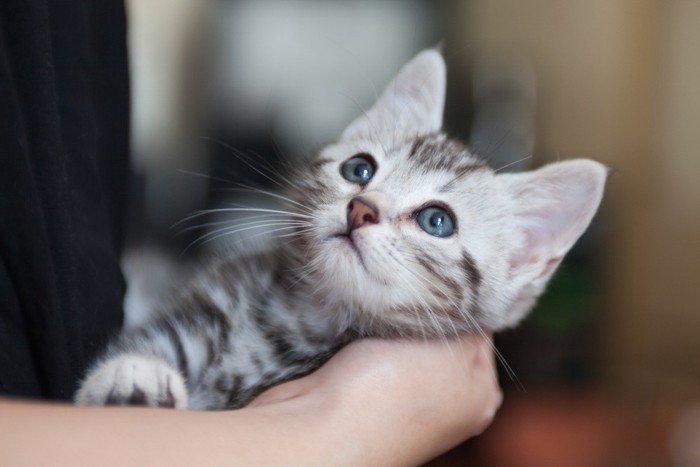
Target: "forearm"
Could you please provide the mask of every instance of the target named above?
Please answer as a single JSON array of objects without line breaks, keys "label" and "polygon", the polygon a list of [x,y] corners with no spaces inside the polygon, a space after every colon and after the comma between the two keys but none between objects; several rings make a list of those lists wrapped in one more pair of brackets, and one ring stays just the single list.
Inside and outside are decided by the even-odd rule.
[{"label": "forearm", "polygon": [[343,407],[322,398],[305,394],[290,400],[234,411],[209,412],[123,407],[80,407],[58,404],[0,401],[0,465],[100,465],[104,466],[143,465],[155,466],[190,465],[281,465],[317,466],[393,465],[385,461],[398,459],[386,442],[407,437],[400,433],[381,439],[374,438],[377,434],[399,430],[392,422],[372,415],[360,416],[353,406]]},{"label": "forearm", "polygon": [[229,412],[205,412],[134,408],[77,407],[62,405],[0,401],[0,465],[168,465],[291,465],[298,461],[300,465],[314,465],[313,459],[323,464],[325,456],[316,444],[323,427],[314,410],[305,411],[301,403],[290,403]]}]

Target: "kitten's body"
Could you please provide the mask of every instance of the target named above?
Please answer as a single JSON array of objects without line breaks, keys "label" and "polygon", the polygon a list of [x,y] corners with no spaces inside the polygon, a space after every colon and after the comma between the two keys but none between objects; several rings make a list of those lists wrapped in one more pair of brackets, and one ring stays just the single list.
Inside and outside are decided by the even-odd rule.
[{"label": "kitten's body", "polygon": [[293,175],[287,220],[262,218],[291,234],[278,247],[257,256],[225,258],[199,273],[177,300],[148,325],[123,333],[89,374],[75,398],[80,404],[135,403],[196,408],[239,408],[266,387],[314,370],[351,339],[366,336],[394,337],[399,336],[445,337],[486,329],[494,331],[515,325],[533,305],[559,262],[587,226],[600,203],[606,171],[599,163],[584,160],[561,162],[527,174],[497,174],[465,147],[440,133],[445,83],[445,67],[438,52],[425,51],[406,66],[371,110],[350,125],[337,144],[329,146]]},{"label": "kitten's body", "polygon": [[[338,324],[323,317],[308,296],[289,292],[289,274],[277,274],[287,268],[280,264],[284,259],[273,252],[250,257],[239,256],[218,261],[205,269],[148,324],[125,333],[110,349],[108,355],[141,354],[162,358],[180,371],[188,381],[189,408],[234,408],[242,406],[261,390],[274,384],[313,370],[331,356],[332,352],[349,339]],[[293,313],[279,313],[280,310],[293,310]]]}]

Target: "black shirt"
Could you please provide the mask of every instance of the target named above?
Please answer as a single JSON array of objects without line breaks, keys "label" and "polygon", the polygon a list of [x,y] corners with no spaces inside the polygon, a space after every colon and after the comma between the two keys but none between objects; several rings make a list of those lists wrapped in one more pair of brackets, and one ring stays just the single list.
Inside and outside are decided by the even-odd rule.
[{"label": "black shirt", "polygon": [[118,330],[122,320],[121,301],[125,289],[118,262],[122,238],[122,222],[128,160],[128,76],[125,11],[121,0],[73,0],[67,3],[53,0],[1,0],[0,5],[0,394],[69,400],[86,366],[108,337]]}]

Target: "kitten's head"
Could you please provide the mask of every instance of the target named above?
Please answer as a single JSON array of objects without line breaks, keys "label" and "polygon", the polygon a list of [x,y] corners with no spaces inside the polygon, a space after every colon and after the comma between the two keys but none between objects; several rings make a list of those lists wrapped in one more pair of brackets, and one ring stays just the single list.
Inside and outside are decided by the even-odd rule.
[{"label": "kitten's head", "polygon": [[323,149],[304,171],[296,199],[309,207],[313,217],[312,227],[296,245],[304,266],[300,277],[312,286],[315,296],[338,312],[338,318],[360,326],[366,333],[444,335],[483,328],[496,330],[515,325],[535,303],[558,264],[586,228],[600,203],[607,171],[601,164],[587,160],[564,161],[522,174],[497,174],[464,146],[440,133],[445,93],[445,65],[438,51],[424,51],[402,69],[374,106],[345,130],[339,142]]}]

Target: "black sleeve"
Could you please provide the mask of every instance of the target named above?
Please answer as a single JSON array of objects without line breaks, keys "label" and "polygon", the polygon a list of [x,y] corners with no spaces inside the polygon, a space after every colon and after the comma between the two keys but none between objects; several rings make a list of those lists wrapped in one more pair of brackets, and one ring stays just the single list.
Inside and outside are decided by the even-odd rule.
[{"label": "black sleeve", "polygon": [[0,394],[69,400],[86,366],[108,337],[118,329],[122,319],[121,302],[125,287],[118,264],[121,242],[128,155],[128,84],[125,10],[121,0],[89,0],[62,2],[51,0],[1,0],[0,5]]}]

